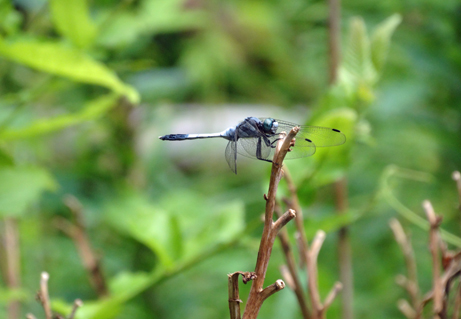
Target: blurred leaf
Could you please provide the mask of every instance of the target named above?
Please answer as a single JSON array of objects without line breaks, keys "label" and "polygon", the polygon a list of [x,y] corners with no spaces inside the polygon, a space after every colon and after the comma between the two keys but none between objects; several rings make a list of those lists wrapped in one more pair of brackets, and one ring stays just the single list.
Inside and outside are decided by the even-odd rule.
[{"label": "blurred leaf", "polygon": [[0,149],[0,167],[7,166],[13,166],[14,164],[14,160],[6,151],[1,148]]},{"label": "blurred leaf", "polygon": [[48,171],[42,168],[29,166],[30,167],[16,167],[12,168],[6,167],[0,169],[0,216],[18,216],[25,213],[27,209],[33,202],[37,201],[42,193],[47,190],[52,191],[56,190],[57,186],[55,181]]},{"label": "blurred leaf", "polygon": [[26,301],[28,298],[29,292],[23,289],[11,289],[0,287],[0,304],[2,304],[6,305],[13,301]]},{"label": "blurred leaf", "polygon": [[372,35],[371,40],[371,56],[373,64],[375,68],[378,72],[381,72],[388,54],[389,49],[390,45],[390,40],[393,33],[397,27],[401,23],[402,17],[398,14],[394,14],[384,21],[378,25]]},{"label": "blurred leaf", "polygon": [[176,251],[178,244],[174,241],[179,240],[173,238],[177,232],[177,224],[162,210],[151,203],[140,194],[132,193],[126,193],[112,200],[107,204],[106,211],[106,218],[108,222],[114,226],[120,231],[128,234],[148,247],[158,256],[162,264],[166,268],[170,268],[174,266],[174,256],[171,254]]},{"label": "blurred leaf", "polygon": [[306,233],[309,238],[313,238],[319,229],[324,231],[328,233],[336,231],[345,226],[348,226],[352,224],[361,217],[362,217],[363,213],[356,211],[348,211],[342,214],[337,214],[325,217],[320,220],[316,220],[308,219],[304,222]]},{"label": "blurred leaf", "polygon": [[199,254],[213,246],[232,240],[242,232],[245,226],[244,217],[244,205],[240,200],[226,201],[221,201],[217,202],[201,196],[192,191],[181,189],[163,197],[160,204],[163,209],[176,217],[180,227],[184,255],[182,256],[182,260],[195,258]]},{"label": "blurred leaf", "polygon": [[349,38],[344,54],[343,62],[339,70],[339,81],[345,88],[349,96],[355,95],[359,91],[365,100],[370,100],[369,95],[373,95],[370,91],[369,86],[373,85],[377,79],[377,74],[375,69],[371,60],[370,43],[367,33],[365,24],[362,18],[357,17],[352,19],[350,23]]},{"label": "blurred leaf", "polygon": [[4,31],[7,35],[14,34],[18,30],[22,21],[22,18],[20,14],[14,10],[12,1],[0,1],[0,29]]},{"label": "blurred leaf", "polygon": [[43,42],[35,40],[19,40],[10,42],[0,38],[0,55],[15,62],[26,65],[41,71],[66,77],[83,83],[99,85],[103,86],[121,95],[126,95],[131,102],[135,104],[139,102],[139,95],[135,89],[123,83],[114,72],[101,63],[79,50],[68,47],[61,43],[47,42]]},{"label": "blurred leaf", "polygon": [[89,16],[89,12],[87,0],[50,0],[50,8],[56,29],[63,35],[71,39],[73,43],[79,47],[86,47],[92,43],[96,35],[96,28]]},{"label": "blurred leaf", "polygon": [[146,289],[152,282],[152,276],[147,273],[133,273],[123,272],[112,279],[109,285],[111,294],[119,301],[125,301],[132,298],[140,292]]},{"label": "blurred leaf", "polygon": [[15,129],[8,129],[0,130],[0,140],[14,140],[33,137],[63,129],[70,126],[97,119],[103,115],[111,108],[116,105],[118,98],[117,94],[109,94],[87,103],[80,112],[73,114],[63,115],[48,119],[40,119],[33,122],[29,125],[23,128]]},{"label": "blurred leaf", "polygon": [[313,161],[316,162],[318,169],[314,179],[314,187],[317,187],[331,183],[343,176],[350,163],[350,152],[351,148],[355,143],[355,128],[357,124],[358,116],[357,112],[350,108],[341,108],[332,110],[321,115],[314,121],[314,125],[318,126],[329,127],[338,129],[345,134],[346,138],[345,144],[332,147],[319,147],[313,157]]},{"label": "blurred leaf", "polygon": [[157,1],[144,1],[140,2],[136,10],[131,11],[125,10],[121,11],[114,15],[101,30],[101,34],[98,38],[98,42],[105,46],[112,47],[124,47],[132,45],[139,40],[141,36],[147,35],[151,36],[160,33],[171,33],[183,31],[200,29],[209,22],[209,17],[202,11],[195,9],[193,10],[184,8],[184,1],[180,0],[161,0]]}]

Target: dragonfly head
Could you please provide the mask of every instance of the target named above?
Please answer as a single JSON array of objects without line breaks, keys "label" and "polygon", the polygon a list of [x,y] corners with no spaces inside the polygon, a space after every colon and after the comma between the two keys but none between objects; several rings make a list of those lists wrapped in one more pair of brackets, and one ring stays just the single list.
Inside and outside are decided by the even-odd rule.
[{"label": "dragonfly head", "polygon": [[274,134],[276,133],[278,127],[278,123],[275,119],[271,118],[268,118],[264,120],[263,125],[263,129],[265,133],[269,133]]}]

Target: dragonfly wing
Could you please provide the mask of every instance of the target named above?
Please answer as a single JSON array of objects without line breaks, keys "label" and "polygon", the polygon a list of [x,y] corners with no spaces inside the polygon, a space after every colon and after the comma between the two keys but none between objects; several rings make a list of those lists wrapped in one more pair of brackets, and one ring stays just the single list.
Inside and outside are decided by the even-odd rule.
[{"label": "dragonfly wing", "polygon": [[345,143],[346,139],[345,135],[341,132],[339,130],[325,127],[300,125],[280,120],[276,121],[280,124],[277,130],[277,134],[283,131],[289,132],[292,128],[296,126],[300,127],[300,131],[297,135],[297,139],[301,138],[303,141],[308,140],[306,146],[310,143],[309,141],[313,142],[316,147],[322,147],[335,146],[340,145]]},{"label": "dragonfly wing", "polygon": [[237,170],[236,151],[236,142],[234,141],[229,141],[226,148],[225,153],[225,157],[228,164],[231,170],[236,174],[237,174]]},{"label": "dragonfly wing", "polygon": [[272,159],[271,154],[273,154],[273,150],[269,145],[268,147],[262,138],[252,137],[254,138],[240,138],[237,143],[238,144],[237,148],[237,152],[242,155],[254,159],[258,159],[257,151],[260,146],[261,152],[260,157],[263,159]]}]

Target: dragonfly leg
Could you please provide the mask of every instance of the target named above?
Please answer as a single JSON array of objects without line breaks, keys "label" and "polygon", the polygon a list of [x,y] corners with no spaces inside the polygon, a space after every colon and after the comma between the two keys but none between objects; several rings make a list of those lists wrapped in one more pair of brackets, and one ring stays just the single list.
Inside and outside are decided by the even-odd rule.
[{"label": "dragonfly leg", "polygon": [[[261,137],[262,136],[258,137],[257,147],[256,151],[256,155],[257,159],[272,163],[272,160],[269,160],[262,157],[261,151],[262,147],[262,142]],[[266,145],[269,146],[270,144],[269,142],[266,138],[265,141],[264,139]],[[267,145],[268,143],[269,143],[269,145]]]}]

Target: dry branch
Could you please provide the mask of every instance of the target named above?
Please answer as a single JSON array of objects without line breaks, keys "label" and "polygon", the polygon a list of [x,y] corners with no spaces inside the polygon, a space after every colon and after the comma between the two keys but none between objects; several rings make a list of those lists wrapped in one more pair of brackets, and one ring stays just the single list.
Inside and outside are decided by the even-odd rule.
[{"label": "dry branch", "polygon": [[92,286],[100,297],[107,296],[108,292],[107,286],[99,259],[94,252],[91,246],[84,220],[83,207],[77,198],[71,195],[67,195],[64,199],[64,203],[68,207],[72,214],[74,219],[74,223],[72,223],[63,218],[57,218],[55,224],[60,229],[72,239],[78,251],[83,264],[88,274]]},{"label": "dry branch", "polygon": [[[48,290],[48,286],[49,274],[46,272],[42,272],[40,279],[40,289],[37,294],[37,300],[41,303],[45,313],[45,318],[48,319],[59,318],[63,318],[62,316],[58,315],[53,316],[51,309],[51,305]],[[74,302],[71,313],[67,318],[70,319],[74,319],[77,309],[83,305],[83,303],[80,299],[76,299]],[[26,316],[27,319],[37,319],[33,314],[29,313]]]},{"label": "dry branch", "polygon": [[293,219],[296,215],[294,211],[290,210],[274,222],[273,215],[276,204],[276,194],[279,182],[282,176],[282,164],[286,154],[288,152],[293,140],[300,129],[295,126],[285,137],[282,133],[280,139],[277,143],[272,166],[269,188],[268,193],[265,197],[266,201],[266,205],[264,223],[264,227],[255,268],[255,272],[257,277],[253,280],[248,299],[243,316],[244,319],[256,319],[264,300],[277,291],[284,288],[284,283],[280,280],[264,289],[263,288],[266,273],[274,242],[279,231],[289,220]]}]

